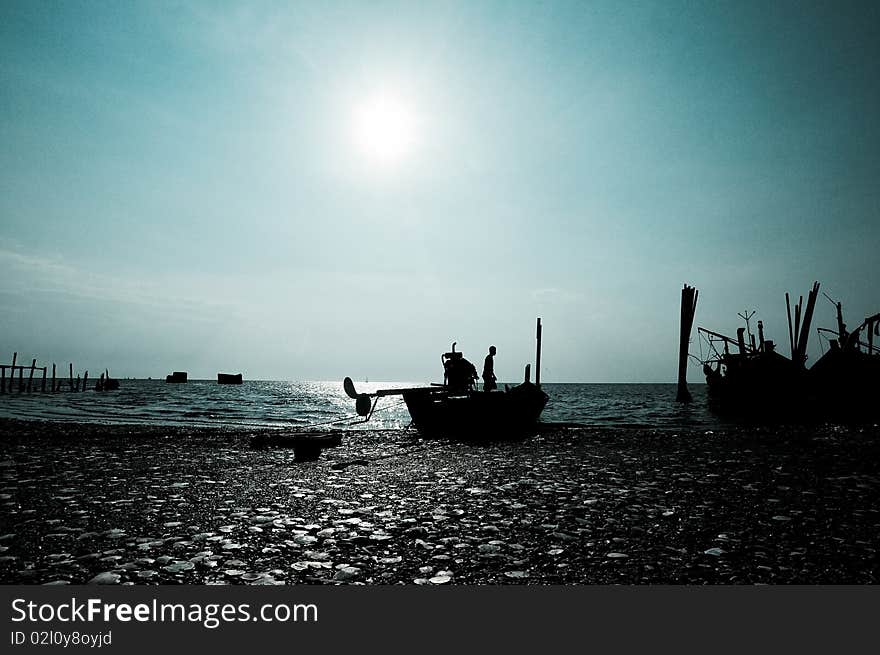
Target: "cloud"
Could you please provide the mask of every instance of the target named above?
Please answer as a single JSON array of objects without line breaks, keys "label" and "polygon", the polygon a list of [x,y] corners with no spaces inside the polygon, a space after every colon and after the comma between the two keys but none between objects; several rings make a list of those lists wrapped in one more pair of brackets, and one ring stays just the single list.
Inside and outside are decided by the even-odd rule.
[{"label": "cloud", "polygon": [[191,318],[208,318],[229,310],[228,303],[201,295],[169,294],[170,284],[158,284],[147,279],[133,279],[113,271],[101,271],[87,270],[69,263],[59,256],[48,256],[0,248],[0,275],[9,286],[7,292],[11,297],[28,298],[37,295],[42,296],[65,297],[74,301],[97,301],[117,305],[137,306],[166,311],[185,311],[191,314]]}]

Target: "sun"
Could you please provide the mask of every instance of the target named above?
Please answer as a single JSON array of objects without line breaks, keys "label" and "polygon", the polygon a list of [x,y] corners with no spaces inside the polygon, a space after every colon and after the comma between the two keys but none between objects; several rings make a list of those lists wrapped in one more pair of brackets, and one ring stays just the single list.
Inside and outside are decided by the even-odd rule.
[{"label": "sun", "polygon": [[417,129],[415,112],[411,104],[405,99],[391,92],[383,91],[369,97],[356,107],[354,114],[353,129],[355,142],[361,153],[373,162],[386,164],[398,162],[410,154],[416,145]]}]

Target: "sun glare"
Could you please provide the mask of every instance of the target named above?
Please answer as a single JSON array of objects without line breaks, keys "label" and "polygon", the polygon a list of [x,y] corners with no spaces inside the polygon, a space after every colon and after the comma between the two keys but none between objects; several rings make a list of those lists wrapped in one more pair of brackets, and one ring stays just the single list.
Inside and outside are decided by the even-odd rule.
[{"label": "sun glare", "polygon": [[397,162],[407,156],[415,146],[416,138],[416,126],[415,115],[411,106],[405,100],[390,93],[380,93],[368,99],[356,109],[354,119],[354,137],[358,147],[364,155],[374,162],[385,163]]}]

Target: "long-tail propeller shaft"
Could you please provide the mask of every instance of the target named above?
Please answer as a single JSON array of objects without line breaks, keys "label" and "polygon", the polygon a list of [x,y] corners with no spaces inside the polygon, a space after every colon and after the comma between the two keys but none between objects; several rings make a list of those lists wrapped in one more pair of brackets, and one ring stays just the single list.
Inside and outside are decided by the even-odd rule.
[{"label": "long-tail propeller shaft", "polygon": [[345,391],[348,396],[356,401],[355,409],[356,408],[357,415],[365,417],[371,413],[371,404],[370,395],[365,393],[357,393],[353,382],[350,377],[346,377],[343,382],[343,386]]}]

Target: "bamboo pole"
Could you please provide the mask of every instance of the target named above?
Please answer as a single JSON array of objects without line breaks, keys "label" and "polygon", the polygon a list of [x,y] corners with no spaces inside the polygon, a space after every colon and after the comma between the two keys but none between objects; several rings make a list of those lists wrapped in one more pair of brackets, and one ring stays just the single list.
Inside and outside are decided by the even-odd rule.
[{"label": "bamboo pole", "polygon": [[794,346],[792,324],[792,316],[790,304],[790,300],[789,293],[787,292],[785,293],[786,303],[788,324],[788,328],[790,344],[790,354],[792,361],[794,358]]},{"label": "bamboo pole", "polygon": [[810,327],[819,289],[819,283],[814,281],[814,285],[808,295],[807,304],[803,314],[800,336],[798,340],[798,353],[800,362],[805,362],[807,357],[807,349]]},{"label": "bamboo pole", "polygon": [[30,372],[28,381],[27,386],[27,390],[29,393],[32,391],[33,377],[35,369],[36,359],[34,358],[30,367]]},{"label": "bamboo pole", "polygon": [[541,319],[537,317],[536,338],[536,359],[535,382],[536,387],[540,387],[540,370],[541,352],[542,330]]}]

